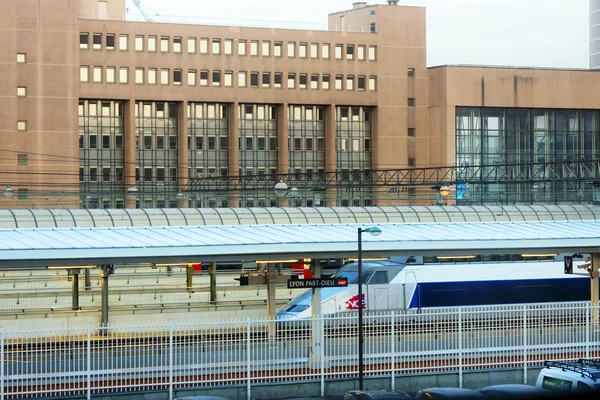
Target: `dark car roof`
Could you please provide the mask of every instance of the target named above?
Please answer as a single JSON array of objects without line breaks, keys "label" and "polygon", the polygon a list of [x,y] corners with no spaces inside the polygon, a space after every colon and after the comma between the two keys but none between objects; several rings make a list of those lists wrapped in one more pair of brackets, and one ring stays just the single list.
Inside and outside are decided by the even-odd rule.
[{"label": "dark car roof", "polygon": [[466,398],[484,398],[485,396],[481,393],[477,391],[469,389],[459,388],[446,388],[436,387],[434,388],[428,388],[420,390],[417,394],[417,396],[423,397],[424,394],[435,394],[449,398],[455,398],[459,399]]},{"label": "dark car roof", "polygon": [[504,393],[509,394],[533,394],[548,393],[548,391],[544,389],[537,387],[529,385],[519,384],[505,384],[501,385],[491,385],[477,390],[483,393],[487,391],[495,391]]},{"label": "dark car roof", "polygon": [[411,400],[412,398],[407,394],[403,392],[392,391],[384,390],[367,390],[363,391],[357,390],[354,390],[347,392],[345,398],[349,397],[349,395],[363,394],[367,394],[374,398],[378,400],[385,400],[402,399]]}]

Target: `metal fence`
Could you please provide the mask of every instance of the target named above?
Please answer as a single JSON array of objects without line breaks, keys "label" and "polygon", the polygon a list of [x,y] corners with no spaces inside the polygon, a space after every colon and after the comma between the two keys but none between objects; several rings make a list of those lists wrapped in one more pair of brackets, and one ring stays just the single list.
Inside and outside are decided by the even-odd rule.
[{"label": "metal fence", "polygon": [[[0,371],[0,399],[78,396],[90,398],[96,394],[154,390],[168,391],[171,399],[176,390],[187,388],[212,388],[232,385],[246,387],[249,399],[254,386],[269,383],[300,382],[320,382],[323,396],[326,381],[339,378],[354,379],[358,374],[358,344],[357,313],[350,313],[307,320],[279,321],[264,319],[215,320],[211,323],[189,324],[177,323],[136,326],[83,327],[51,331],[0,331],[2,365]],[[406,312],[364,313],[364,377],[390,378],[390,388],[395,389],[396,378],[405,375],[449,372],[458,373],[461,386],[463,374],[472,371],[505,368],[523,369],[526,382],[528,368],[541,366],[546,359],[563,360],[600,357],[600,325],[597,317],[599,310],[587,303],[546,304],[428,309]]]}]

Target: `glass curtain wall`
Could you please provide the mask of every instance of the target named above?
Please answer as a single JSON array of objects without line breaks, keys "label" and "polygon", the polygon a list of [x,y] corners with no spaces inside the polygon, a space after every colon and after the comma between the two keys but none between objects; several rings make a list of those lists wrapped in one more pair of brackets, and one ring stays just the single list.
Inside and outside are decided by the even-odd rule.
[{"label": "glass curtain wall", "polygon": [[199,193],[189,193],[189,206],[197,208],[208,207],[228,207],[227,196],[220,194],[216,190],[221,189],[225,189],[225,181],[211,180],[209,178],[224,177],[229,176],[228,165],[228,151],[229,147],[227,105],[218,103],[188,103],[187,113],[188,117],[188,166],[189,179],[206,179],[211,181],[210,188],[215,190]]},{"label": "glass curtain wall", "polygon": [[[264,181],[265,174],[271,176],[273,181],[276,181],[278,160],[277,153],[278,146],[277,129],[277,114],[275,106],[262,104],[239,104],[239,148],[240,176],[250,177],[255,176]],[[265,193],[241,193],[240,207],[270,207],[277,206],[277,196],[270,190]]]},{"label": "glass curtain wall", "polygon": [[591,193],[586,185],[575,181],[569,182],[547,182],[539,181],[505,184],[494,183],[494,165],[503,165],[516,176],[551,176],[554,168],[559,168],[551,164],[535,165],[531,171],[530,163],[546,163],[590,160],[598,158],[599,112],[591,110],[520,109],[456,107],[456,154],[457,166],[489,166],[481,170],[483,180],[490,181],[480,185],[469,185],[457,202],[513,204],[514,203],[550,203],[579,202],[591,200]]},{"label": "glass curtain wall", "polygon": [[321,198],[325,194],[314,191],[316,181],[312,181],[313,174],[317,173],[322,174],[325,170],[325,131],[324,108],[317,106],[308,106],[294,105],[289,107],[289,124],[288,141],[289,161],[288,168],[289,174],[293,174],[293,183],[299,189],[293,199],[293,206],[300,207],[304,206],[311,207],[315,205],[315,198]]},{"label": "glass curtain wall", "polygon": [[336,110],[336,144],[337,170],[344,189],[337,189],[337,205],[342,206],[370,206],[372,197],[370,186],[366,183],[370,182],[369,176],[372,168],[371,159],[371,111],[369,107],[347,106],[338,106]]},{"label": "glass curtain wall", "polygon": [[124,208],[124,166],[123,135],[124,129],[123,102],[98,100],[80,100],[78,105],[79,125],[79,158],[80,208]]},{"label": "glass curtain wall", "polygon": [[178,190],[177,179],[177,149],[178,107],[177,103],[144,101],[136,103],[135,112],[136,146],[136,182],[139,192],[136,202],[138,208],[176,208],[178,204],[176,195]]}]

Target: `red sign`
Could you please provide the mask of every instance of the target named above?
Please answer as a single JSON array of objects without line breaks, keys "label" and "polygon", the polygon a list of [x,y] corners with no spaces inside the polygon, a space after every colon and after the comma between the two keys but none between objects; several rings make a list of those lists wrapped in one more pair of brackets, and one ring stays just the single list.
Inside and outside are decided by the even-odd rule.
[{"label": "red sign", "polygon": [[[349,310],[358,310],[359,308],[359,298],[358,294],[346,301],[346,309]],[[362,302],[361,300],[362,305],[362,309],[366,309],[366,304],[365,295],[363,292],[362,297]]]},{"label": "red sign", "polygon": [[299,263],[293,263],[292,266],[292,272],[297,275],[301,275],[304,279],[309,279],[314,278],[313,274],[310,271],[311,260],[312,259],[309,258],[305,259],[301,259],[300,258]]}]

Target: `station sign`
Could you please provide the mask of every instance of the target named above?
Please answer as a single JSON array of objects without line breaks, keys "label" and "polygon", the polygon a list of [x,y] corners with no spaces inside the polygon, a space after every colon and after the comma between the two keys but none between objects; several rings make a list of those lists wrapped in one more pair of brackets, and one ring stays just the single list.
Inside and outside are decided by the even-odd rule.
[{"label": "station sign", "polygon": [[287,287],[290,289],[301,289],[316,288],[339,287],[344,287],[348,286],[348,278],[313,278],[311,279],[289,279],[287,282]]}]

